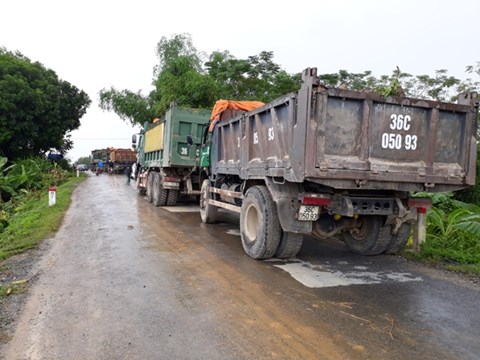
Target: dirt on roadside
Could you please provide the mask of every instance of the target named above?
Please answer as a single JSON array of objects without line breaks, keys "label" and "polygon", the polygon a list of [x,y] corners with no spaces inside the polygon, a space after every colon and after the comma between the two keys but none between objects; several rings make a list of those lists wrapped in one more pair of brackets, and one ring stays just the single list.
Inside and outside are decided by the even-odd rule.
[{"label": "dirt on roadside", "polygon": [[37,248],[31,249],[21,254],[14,255],[7,259],[0,261],[0,285],[11,293],[0,298],[0,349],[9,342],[15,330],[16,322],[19,318],[28,297],[29,290],[39,277],[39,270],[37,265],[42,255],[46,250],[48,246],[48,241],[43,241]]}]

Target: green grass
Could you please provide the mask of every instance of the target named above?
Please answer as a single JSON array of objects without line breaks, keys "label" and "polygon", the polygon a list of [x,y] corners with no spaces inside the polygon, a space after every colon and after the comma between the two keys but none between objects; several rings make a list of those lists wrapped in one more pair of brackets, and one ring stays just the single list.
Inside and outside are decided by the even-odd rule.
[{"label": "green grass", "polygon": [[416,254],[410,251],[403,251],[402,255],[411,260],[428,265],[438,268],[441,268],[448,271],[470,275],[477,277],[480,276],[480,264],[463,264],[452,262],[451,260],[445,259],[426,257],[421,253],[420,254]]},{"label": "green grass", "polygon": [[35,246],[44,239],[54,234],[60,227],[63,217],[71,202],[71,195],[76,185],[80,182],[86,179],[85,175],[80,177],[72,177],[63,184],[57,187],[56,199],[56,203],[53,207],[48,205],[48,192],[37,193],[33,193],[27,196],[19,207],[18,205],[15,213],[10,220],[7,228],[1,233],[0,246],[0,259],[5,259],[14,254],[20,253]]},{"label": "green grass", "polygon": [[446,265],[445,268],[447,270],[456,272],[460,273],[469,274],[480,275],[480,264],[470,264],[466,265],[454,264],[452,265]]},{"label": "green grass", "polygon": [[455,252],[453,257],[449,242],[445,241],[443,250],[441,249],[436,249],[436,251],[431,251],[431,244],[426,243],[421,246],[421,251],[418,253],[414,252],[412,246],[408,245],[401,253],[405,258],[427,265],[458,273],[462,273],[467,275],[471,275],[476,277],[480,276],[480,261],[468,263],[463,259],[470,259],[471,255],[471,250],[457,251]]},{"label": "green grass", "polygon": [[4,297],[16,294],[20,294],[26,292],[27,290],[27,283],[23,283],[21,284],[16,284],[0,285],[0,299],[4,298]]}]

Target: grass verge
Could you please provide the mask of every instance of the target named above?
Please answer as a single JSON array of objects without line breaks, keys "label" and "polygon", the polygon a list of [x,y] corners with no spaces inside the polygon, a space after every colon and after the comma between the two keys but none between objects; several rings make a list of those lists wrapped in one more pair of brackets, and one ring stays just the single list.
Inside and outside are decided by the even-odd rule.
[{"label": "grass verge", "polygon": [[458,262],[451,259],[446,255],[442,256],[436,256],[432,257],[428,252],[423,252],[417,253],[413,252],[413,249],[405,249],[401,254],[406,258],[423,264],[453,272],[459,273],[480,279],[480,263],[467,264]]},{"label": "grass verge", "polygon": [[[71,195],[77,184],[88,178],[84,175],[80,177],[71,177],[64,183],[57,187],[56,199],[56,203],[53,207],[48,205],[48,191],[34,192],[25,195],[15,210],[15,214],[11,217],[8,227],[1,233],[0,240],[0,260],[4,261],[13,255],[25,252],[26,250],[33,248],[46,238],[53,235],[59,228],[62,222],[63,217],[71,202]],[[3,264],[0,268],[0,274],[4,280],[0,284],[0,301],[5,298],[12,295],[24,293],[28,286],[27,280],[23,279],[19,280],[13,275],[16,271]]]},{"label": "grass verge", "polygon": [[20,253],[26,250],[34,247],[42,240],[50,236],[57,231],[61,224],[63,217],[71,202],[71,195],[76,185],[80,182],[86,179],[85,175],[80,177],[72,177],[63,184],[57,187],[56,196],[56,203],[53,207],[48,205],[48,192],[34,193],[27,195],[22,204],[17,207],[15,214],[11,219],[7,228],[2,232],[0,242],[0,259],[5,259],[14,254]]}]

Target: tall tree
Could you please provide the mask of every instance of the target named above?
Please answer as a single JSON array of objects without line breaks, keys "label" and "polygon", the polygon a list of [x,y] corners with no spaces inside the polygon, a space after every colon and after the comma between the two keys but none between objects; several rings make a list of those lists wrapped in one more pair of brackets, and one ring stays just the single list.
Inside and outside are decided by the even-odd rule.
[{"label": "tall tree", "polygon": [[169,39],[162,37],[157,46],[157,54],[159,62],[155,72],[156,79],[154,81],[158,98],[156,109],[159,114],[164,113],[168,106],[173,101],[180,105],[196,108],[210,108],[218,97],[219,90],[217,85],[209,75],[204,71],[202,58],[205,57],[194,47],[190,34],[179,34],[173,36]]},{"label": "tall tree", "polygon": [[382,75],[378,77],[373,76],[371,71],[365,71],[361,73],[351,73],[346,70],[341,70],[337,73],[324,74],[319,75],[320,79],[326,86],[343,87],[360,91],[365,90],[376,91],[386,96],[395,95],[400,95],[410,97],[435,100],[441,101],[454,102],[459,93],[469,91],[478,91],[480,87],[480,81],[472,78],[480,76],[480,62],[477,62],[475,66],[466,66],[466,73],[472,76],[465,80],[461,80],[453,76],[448,75],[448,71],[445,69],[436,70],[434,76],[426,75],[414,75],[401,71],[399,67],[395,68],[390,75]]},{"label": "tall tree", "polygon": [[259,100],[267,102],[298,88],[300,83],[300,74],[291,75],[281,69],[279,65],[273,62],[273,52],[264,51],[257,55],[251,56],[246,59],[237,59],[227,51],[222,52],[218,51],[212,53],[206,62],[207,56],[196,49],[191,38],[190,34],[178,34],[168,38],[162,37],[157,46],[158,63],[154,70],[154,80],[155,90],[146,97],[139,92],[135,93],[128,90],[104,89],[100,91],[100,107],[105,110],[116,112],[124,120],[129,121],[133,124],[140,124],[154,117],[162,116],[173,101],[179,105],[194,108],[212,108],[216,100],[222,99],[245,100]]},{"label": "tall tree", "polygon": [[38,62],[33,62],[18,52],[10,52],[0,47],[0,155],[5,156],[11,160],[45,153],[52,148],[63,153],[71,149],[73,144],[69,133],[80,126],[80,120],[91,102],[87,94],[69,83],[59,79],[54,71],[47,69]]},{"label": "tall tree", "polygon": [[202,56],[193,45],[190,35],[186,34],[179,34],[170,38],[162,37],[157,46],[157,55],[159,62],[154,69],[153,82],[155,89],[148,96],[144,96],[139,92],[133,92],[127,89],[118,90],[113,87],[100,90],[100,106],[103,110],[115,112],[120,118],[133,124],[143,125],[145,121],[150,121],[156,117],[162,116],[173,101],[182,106],[197,108],[211,108],[217,97],[218,91],[214,82],[202,69]]},{"label": "tall tree", "polygon": [[142,95],[140,91],[136,92],[136,93],[129,90],[118,90],[112,86],[110,89],[102,89],[99,93],[99,106],[102,110],[115,112],[121,119],[134,125],[142,125],[147,121],[151,121],[156,115],[154,108],[156,94],[153,92],[147,96]]},{"label": "tall tree", "polygon": [[220,96],[225,99],[244,100],[258,100],[266,102],[273,100],[275,98],[297,89],[299,86],[300,74],[290,75],[280,68],[280,66],[273,61],[273,52],[263,51],[257,55],[250,56],[246,59],[237,59],[227,51],[221,52],[217,51],[212,53],[206,65],[208,73],[215,81],[218,86],[221,90]]}]

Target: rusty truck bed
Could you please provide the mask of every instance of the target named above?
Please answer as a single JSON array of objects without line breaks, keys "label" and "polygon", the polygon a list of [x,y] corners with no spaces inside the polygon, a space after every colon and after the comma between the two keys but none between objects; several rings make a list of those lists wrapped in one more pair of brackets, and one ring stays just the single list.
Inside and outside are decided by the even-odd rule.
[{"label": "rusty truck bed", "polygon": [[323,87],[319,83],[314,69],[306,69],[311,72],[304,75],[304,83],[299,91],[282,97],[262,107],[220,123],[214,133],[216,146],[213,160],[214,172],[237,175],[244,179],[253,179],[268,176],[277,181],[303,182],[308,181],[335,188],[350,189],[376,189],[414,191],[447,191],[460,189],[475,183],[476,151],[476,109],[470,100],[464,99],[464,105],[399,97],[384,97],[375,93]]}]

